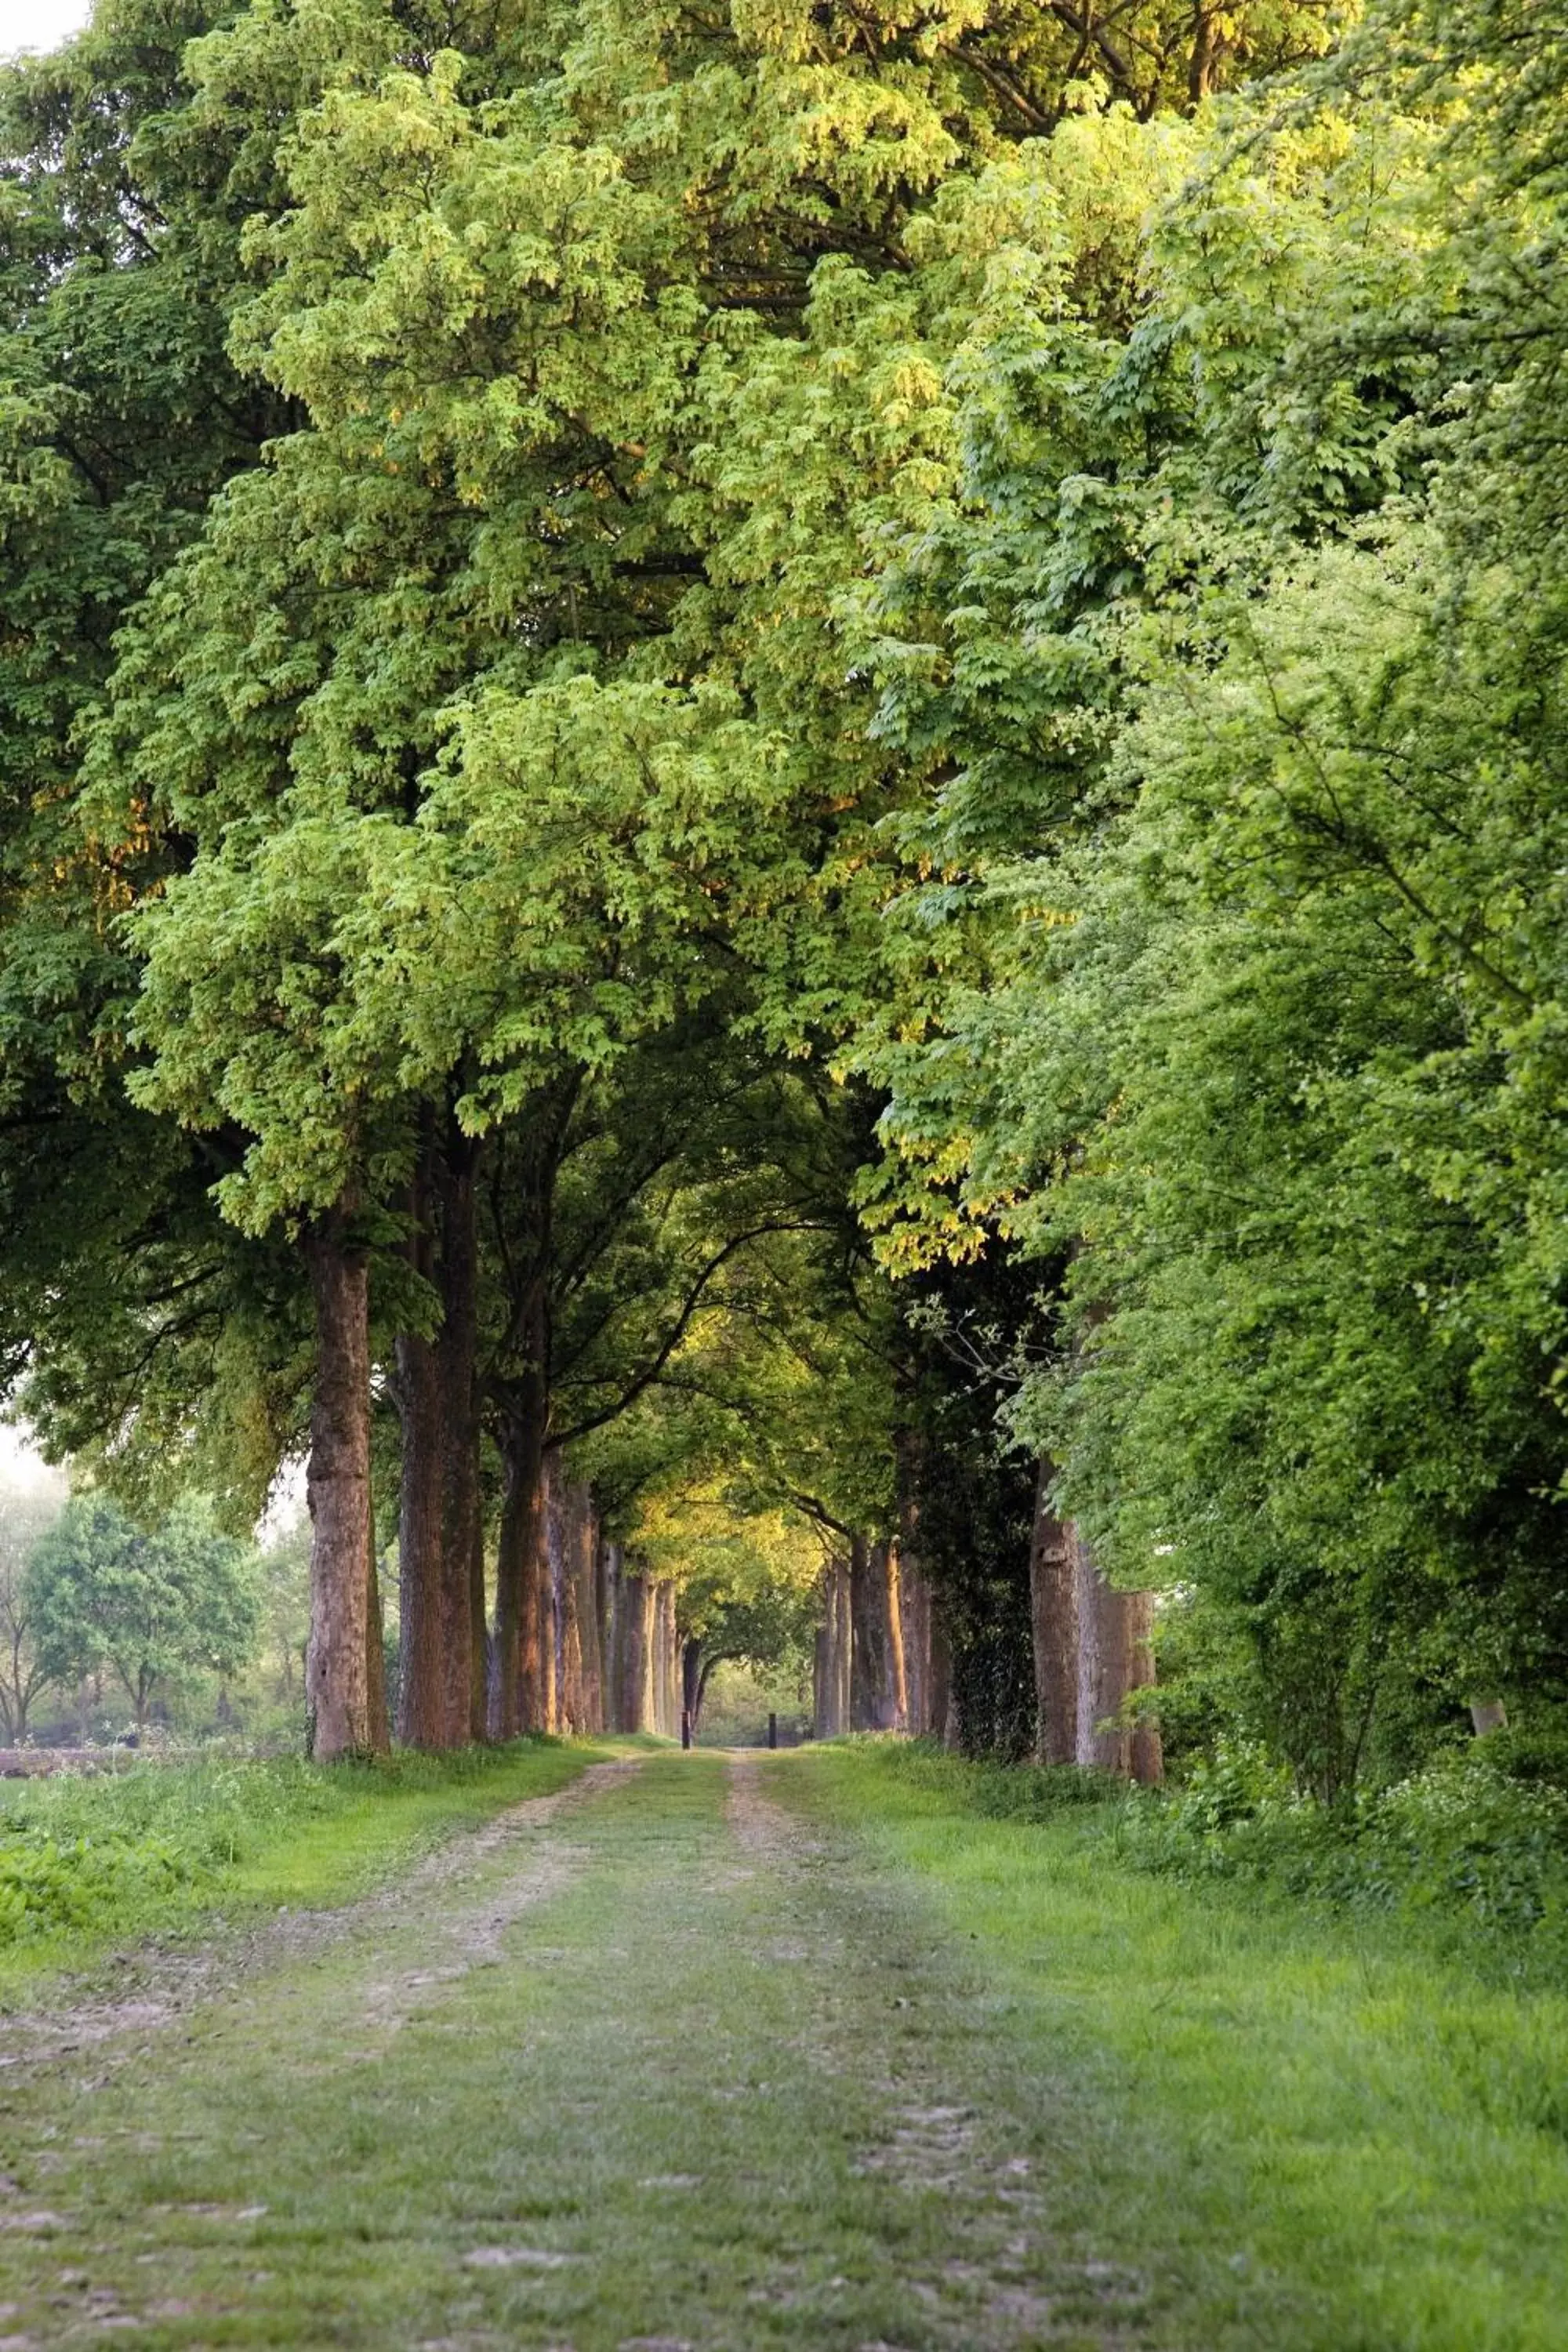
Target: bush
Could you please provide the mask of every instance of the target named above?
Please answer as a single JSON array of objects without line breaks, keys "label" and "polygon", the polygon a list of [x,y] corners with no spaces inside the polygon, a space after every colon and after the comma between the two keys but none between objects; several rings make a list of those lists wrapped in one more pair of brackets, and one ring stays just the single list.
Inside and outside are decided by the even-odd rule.
[{"label": "bush", "polygon": [[1450,1913],[1488,1935],[1562,1944],[1568,1957],[1568,1791],[1544,1781],[1515,1778],[1505,1755],[1481,1744],[1440,1759],[1416,1777],[1330,1809],[1293,1792],[1287,1776],[1256,1748],[1221,1741],[1213,1760],[1195,1767],[1185,1788],[1171,1794],[1137,1792],[1125,1801],[1115,1827],[1119,1851],[1135,1865],[1189,1878],[1225,1877],[1266,1881],[1342,1907]]},{"label": "bush", "polygon": [[131,1923],[144,1927],[163,1906],[216,1891],[225,1874],[297,1827],[347,1813],[361,1804],[369,1787],[409,1795],[494,1774],[501,1751],[478,1749],[438,1758],[407,1754],[363,1765],[316,1766],[298,1757],[259,1760],[231,1757],[174,1764],[142,1759],[124,1769],[0,1784],[0,1948],[24,1938],[87,1927],[115,1933]]},{"label": "bush", "polygon": [[211,1874],[195,1858],[158,1837],[132,1838],[113,1832],[97,1838],[83,1836],[63,1844],[38,1828],[17,1831],[8,1826],[0,1832],[0,1945],[65,1930],[112,1926],[117,1918],[141,1910]]}]

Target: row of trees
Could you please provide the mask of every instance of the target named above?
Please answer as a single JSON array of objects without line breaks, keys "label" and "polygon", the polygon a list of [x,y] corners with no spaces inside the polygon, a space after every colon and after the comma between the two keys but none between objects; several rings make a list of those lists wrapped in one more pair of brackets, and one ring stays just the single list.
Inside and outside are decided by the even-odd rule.
[{"label": "row of trees", "polygon": [[400,1738],[434,1748],[549,1724],[550,1486],[587,1481],[607,1540],[646,1549],[700,1502],[729,1517],[728,1583],[682,1569],[689,1711],[707,1657],[779,1643],[820,1570],[817,1715],[1154,1772],[1157,1740],[1134,1727],[1156,1585],[1173,1592],[1189,1710],[1262,1728],[1320,1789],[1419,1748],[1470,1696],[1562,1694],[1568,1635],[1558,1540],[1561,519],[1553,429],[1559,44],[1527,11],[1385,0],[1352,33],[1320,7],[811,6],[666,11],[606,0],[103,0],[87,35],[0,81],[0,1360],[54,1445],[95,1455],[132,1496],[198,1477],[244,1521],[289,1451],[308,1441],[313,1533],[308,1699],[320,1756],[386,1741],[376,1531],[397,1528]]}]

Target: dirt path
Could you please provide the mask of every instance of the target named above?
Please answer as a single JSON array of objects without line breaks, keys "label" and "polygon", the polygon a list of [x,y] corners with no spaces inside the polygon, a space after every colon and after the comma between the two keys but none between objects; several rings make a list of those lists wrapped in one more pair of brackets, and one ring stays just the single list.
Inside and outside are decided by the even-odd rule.
[{"label": "dirt path", "polygon": [[[533,1834],[587,1798],[637,1772],[640,1758],[591,1765],[563,1789],[509,1807],[479,1828],[451,1838],[392,1883],[356,1902],[330,1910],[289,1910],[258,1927],[220,1927],[196,1946],[146,1943],[117,1956],[106,1984],[103,1972],[47,2007],[0,2014],[0,2069],[29,2068],[91,2049],[111,2058],[117,2046],[158,2033],[205,2004],[238,1994],[249,1980],[303,1960],[414,1906],[428,1911],[447,1935],[478,1944],[562,1883],[560,1849],[539,1849]],[[443,1921],[439,1907],[447,1890],[461,1885],[494,1855],[512,1847],[528,1857],[493,1901],[494,1921],[473,1925],[461,1905]]]},{"label": "dirt path", "polygon": [[1041,2190],[1051,2085],[1018,2079],[1001,2005],[910,1894],[773,1797],[789,1763],[666,1757],[594,1769],[568,1792],[516,1808],[345,1913],[291,1919],[163,1972],[155,1955],[121,1995],[9,2029],[0,2101],[0,2352],[94,2344],[115,2333],[149,2347],[338,2345],[429,2352],[1013,2352],[1154,2347],[1143,2286],[1052,2235]]}]

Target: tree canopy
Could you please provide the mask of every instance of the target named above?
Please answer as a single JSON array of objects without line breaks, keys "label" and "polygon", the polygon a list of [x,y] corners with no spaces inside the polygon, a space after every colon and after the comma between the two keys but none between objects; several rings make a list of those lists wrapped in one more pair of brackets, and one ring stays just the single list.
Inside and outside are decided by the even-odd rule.
[{"label": "tree canopy", "polygon": [[[1115,1597],[1161,1591],[1171,1655],[1321,1792],[1420,1757],[1491,1694],[1547,1711],[1568,1701],[1568,1592],[1562,1580],[1564,517],[1560,430],[1563,43],[1532,11],[1378,0],[1363,13],[1280,0],[1239,8],[747,4],[700,11],[528,0],[104,0],[85,35],[0,76],[0,1180],[6,1218],[0,1359],[48,1438],[149,1510],[199,1477],[240,1528],[285,1457],[309,1442],[314,1534],[308,1694],[318,1752],[509,1735],[536,1717],[545,1496],[557,1469],[593,1486],[605,1538],[685,1585],[688,1631],[838,1606],[893,1660],[900,1589],[968,1744],[1055,1754],[1051,1562],[1072,1559],[1081,1739],[1127,1736],[1147,1630]],[[396,1521],[400,1664],[388,1716],[377,1563]],[[879,1706],[934,1728],[892,1664]],[[710,1513],[725,1570],[699,1605]]]}]

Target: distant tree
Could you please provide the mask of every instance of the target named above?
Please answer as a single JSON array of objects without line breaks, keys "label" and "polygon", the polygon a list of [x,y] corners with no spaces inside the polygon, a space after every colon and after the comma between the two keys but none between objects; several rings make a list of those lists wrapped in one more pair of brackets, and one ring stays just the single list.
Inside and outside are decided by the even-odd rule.
[{"label": "distant tree", "polygon": [[37,1655],[31,1609],[26,1598],[25,1574],[29,1553],[59,1515],[64,1489],[46,1486],[35,1488],[8,1487],[0,1491],[0,1731],[8,1746],[25,1741],[32,1703],[49,1678]]},{"label": "distant tree", "polygon": [[34,1546],[23,1580],[23,1597],[34,1629],[37,1662],[48,1678],[71,1679],[109,1669],[130,1697],[138,1729],[144,1726],[154,1689],[169,1675],[196,1666],[232,1675],[253,1652],[261,1606],[254,1552],[220,1530],[205,1497],[185,1497],[153,1531],[135,1524],[109,1496],[94,1493],[74,1497],[53,1528]]},{"label": "distant tree", "polygon": [[288,1530],[266,1544],[259,1556],[261,1596],[261,1633],[268,1668],[274,1673],[274,1695],[280,1703],[303,1706],[303,1670],[309,1633],[310,1601],[309,1595],[310,1535],[309,1519],[301,1516]]}]

